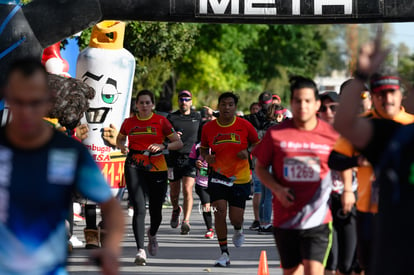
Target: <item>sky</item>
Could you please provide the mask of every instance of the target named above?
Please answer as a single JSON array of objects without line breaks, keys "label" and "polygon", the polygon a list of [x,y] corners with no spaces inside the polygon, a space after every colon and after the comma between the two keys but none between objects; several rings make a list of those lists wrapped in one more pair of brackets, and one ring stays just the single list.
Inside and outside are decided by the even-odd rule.
[{"label": "sky", "polygon": [[412,53],[414,52],[414,23],[392,23],[393,27],[394,33],[392,37],[394,44],[397,45],[403,42],[410,48]]},{"label": "sky", "polygon": [[68,43],[70,43],[67,45],[65,50],[61,50],[61,52],[62,58],[66,59],[68,61],[69,65],[69,73],[72,77],[76,77],[76,67],[77,57],[79,53],[79,48],[77,45],[76,39],[68,39]]}]

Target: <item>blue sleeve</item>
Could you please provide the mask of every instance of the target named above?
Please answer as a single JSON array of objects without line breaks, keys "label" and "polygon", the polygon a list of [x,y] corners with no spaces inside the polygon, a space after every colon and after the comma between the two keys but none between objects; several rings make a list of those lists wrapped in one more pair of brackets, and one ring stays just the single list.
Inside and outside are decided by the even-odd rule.
[{"label": "blue sleeve", "polygon": [[99,168],[86,148],[82,148],[79,163],[77,174],[76,188],[83,196],[97,203],[102,203],[108,201],[112,198],[112,194],[109,186],[102,174]]}]

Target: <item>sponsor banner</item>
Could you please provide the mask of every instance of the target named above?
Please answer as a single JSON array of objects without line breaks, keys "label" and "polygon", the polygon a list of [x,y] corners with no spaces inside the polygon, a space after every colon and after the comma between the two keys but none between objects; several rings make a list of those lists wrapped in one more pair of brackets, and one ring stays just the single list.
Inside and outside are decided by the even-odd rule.
[{"label": "sponsor banner", "polygon": [[101,156],[104,161],[97,161],[97,163],[100,168],[102,173],[106,179],[109,185],[113,189],[117,189],[126,187],[125,183],[124,170],[125,157],[118,155],[112,157],[108,154]]}]

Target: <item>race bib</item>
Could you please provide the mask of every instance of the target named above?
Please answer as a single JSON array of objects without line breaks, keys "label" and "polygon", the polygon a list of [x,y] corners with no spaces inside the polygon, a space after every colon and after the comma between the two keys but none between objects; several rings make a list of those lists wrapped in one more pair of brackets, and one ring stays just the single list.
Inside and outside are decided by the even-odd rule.
[{"label": "race bib", "polygon": [[75,172],[77,161],[77,152],[73,150],[69,149],[53,149],[49,151],[48,160],[48,180],[50,183],[57,184],[66,185],[71,183],[74,179],[76,173]]},{"label": "race bib", "polygon": [[233,186],[233,180],[225,176],[213,171],[211,174],[210,178],[210,182],[212,183],[216,183],[224,185],[229,187]]},{"label": "race bib", "polygon": [[204,167],[201,167],[199,170],[199,175],[202,176],[208,176],[208,168]]},{"label": "race bib", "polygon": [[306,182],[316,182],[320,180],[320,161],[318,157],[301,157],[297,157],[287,158],[284,159],[283,170],[284,177],[287,181]]}]

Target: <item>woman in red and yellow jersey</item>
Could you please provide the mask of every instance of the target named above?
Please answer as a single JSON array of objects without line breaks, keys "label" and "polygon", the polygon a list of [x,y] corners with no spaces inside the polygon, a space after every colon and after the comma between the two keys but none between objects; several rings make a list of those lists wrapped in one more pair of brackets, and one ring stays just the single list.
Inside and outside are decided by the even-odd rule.
[{"label": "woman in red and yellow jersey", "polygon": [[[154,105],[154,94],[146,89],[138,93],[136,101],[136,105],[138,112],[135,116],[126,119],[123,123],[117,138],[117,145],[123,153],[128,153],[125,165],[125,178],[130,200],[134,210],[132,221],[133,229],[138,251],[135,260],[136,265],[145,265],[146,261],[146,254],[144,248],[145,215],[146,211],[145,202],[147,197],[149,202],[150,222],[150,227],[147,232],[148,238],[148,251],[153,257],[157,254],[158,246],[156,235],[162,219],[162,207],[167,189],[167,167],[164,155],[164,150],[179,150],[183,145],[179,137],[170,123],[165,117],[152,112]],[[164,143],[165,138],[169,138],[169,144]],[[129,145],[125,146],[127,137]]]}]

